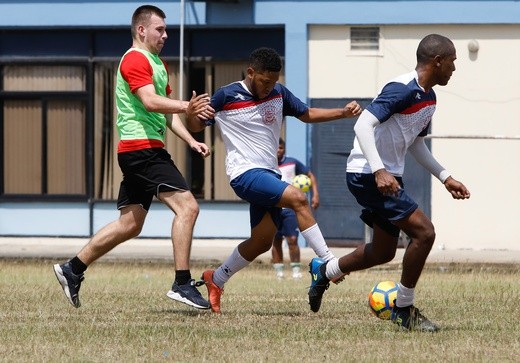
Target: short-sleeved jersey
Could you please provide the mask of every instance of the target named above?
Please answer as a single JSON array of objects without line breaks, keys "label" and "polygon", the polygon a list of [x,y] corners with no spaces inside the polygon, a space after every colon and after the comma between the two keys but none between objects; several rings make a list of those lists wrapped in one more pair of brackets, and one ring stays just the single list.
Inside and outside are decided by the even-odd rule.
[{"label": "short-sleeved jersey", "polygon": [[290,184],[292,183],[292,180],[296,175],[303,174],[307,175],[310,169],[298,160],[294,158],[284,156],[282,160],[278,162],[278,166],[280,170],[282,176],[282,180]]},{"label": "short-sleeved jersey", "polygon": [[166,130],[166,119],[164,114],[153,112],[148,112],[141,101],[135,94],[138,89],[149,84],[153,84],[158,95],[167,96],[172,92],[168,84],[168,70],[166,65],[159,56],[138,48],[130,48],[122,58],[118,69],[116,89],[117,123],[118,132],[121,140],[118,146],[118,152],[124,152],[150,148],[160,148],[164,146],[164,138]]},{"label": "short-sleeved jersey", "polygon": [[214,119],[206,121],[206,125],[212,125],[216,123],[221,132],[226,149],[226,172],[231,181],[249,169],[263,168],[279,173],[277,155],[281,127],[284,115],[298,117],[307,112],[308,106],[296,97],[285,87],[278,83],[267,97],[263,99],[256,98],[250,92],[243,81],[232,83],[217,90],[211,99],[211,105],[215,110]]},{"label": "short-sleeved jersey", "polygon": [[[413,71],[395,78],[385,85],[376,98],[365,108],[381,122],[374,130],[376,146],[386,170],[395,176],[402,176],[404,170],[406,151],[418,136],[426,136],[436,105],[436,95],[432,88],[427,92],[419,85],[417,72]],[[347,162],[347,172],[371,174],[371,169],[361,150],[357,137],[354,140],[354,145]]]}]

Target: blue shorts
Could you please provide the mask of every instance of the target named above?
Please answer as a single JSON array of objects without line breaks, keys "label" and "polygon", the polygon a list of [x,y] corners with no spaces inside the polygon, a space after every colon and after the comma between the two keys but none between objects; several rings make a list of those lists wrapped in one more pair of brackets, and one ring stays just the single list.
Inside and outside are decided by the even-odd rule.
[{"label": "blue shorts", "polygon": [[280,200],[282,195],[288,184],[282,181],[280,175],[268,169],[256,168],[247,171],[232,180],[230,184],[237,196],[250,203],[250,224],[252,229],[259,224],[266,213],[269,213],[276,227],[279,228],[281,208],[276,206]]},{"label": "blue shorts", "polygon": [[417,203],[404,192],[402,178],[395,177],[401,186],[397,196],[387,196],[382,194],[377,188],[374,174],[346,173],[346,179],[348,188],[360,205],[364,208],[360,217],[368,225],[372,228],[374,223],[390,234],[395,237],[399,237],[400,228],[394,225],[392,221],[402,220],[415,211],[418,207]]},{"label": "blue shorts", "polygon": [[295,211],[289,208],[283,208],[281,212],[281,219],[279,227],[277,232],[276,237],[295,237],[299,235],[298,223]]}]

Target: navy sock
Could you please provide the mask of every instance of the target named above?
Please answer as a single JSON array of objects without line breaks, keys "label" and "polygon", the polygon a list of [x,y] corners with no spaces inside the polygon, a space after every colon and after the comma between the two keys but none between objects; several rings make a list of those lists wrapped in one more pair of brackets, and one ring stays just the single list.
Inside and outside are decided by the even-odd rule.
[{"label": "navy sock", "polygon": [[76,256],[70,260],[71,267],[72,271],[75,275],[80,275],[84,273],[87,268],[87,265],[86,265]]},{"label": "navy sock", "polygon": [[177,283],[179,285],[183,285],[187,283],[188,283],[189,280],[191,280],[191,274],[190,270],[176,270],[175,273],[175,283]]}]

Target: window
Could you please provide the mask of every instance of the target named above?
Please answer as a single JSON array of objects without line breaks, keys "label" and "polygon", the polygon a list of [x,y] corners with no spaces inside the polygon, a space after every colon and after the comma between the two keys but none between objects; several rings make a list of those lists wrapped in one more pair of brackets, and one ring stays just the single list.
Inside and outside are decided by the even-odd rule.
[{"label": "window", "polygon": [[69,65],[19,65],[3,65],[2,72],[1,122],[3,135],[2,150],[3,157],[0,189],[2,195],[33,196],[85,196],[87,192],[86,171],[86,72],[86,67]]},{"label": "window", "polygon": [[379,27],[350,27],[350,51],[379,51],[379,45],[380,31]]}]

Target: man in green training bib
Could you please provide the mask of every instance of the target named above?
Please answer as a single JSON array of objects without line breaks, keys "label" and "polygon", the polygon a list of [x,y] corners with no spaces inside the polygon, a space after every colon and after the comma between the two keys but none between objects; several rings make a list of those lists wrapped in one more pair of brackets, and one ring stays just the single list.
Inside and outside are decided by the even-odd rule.
[{"label": "man in green training bib", "polygon": [[118,68],[116,90],[117,124],[120,140],[118,147],[118,162],[123,174],[117,205],[121,216],[97,232],[75,257],[63,264],[54,264],[54,270],[68,300],[76,308],[80,307],[79,290],[87,267],[119,244],[139,235],[154,195],[175,213],[171,232],[175,269],[175,279],[167,297],[200,309],[209,309],[211,305],[201,296],[190,273],[190,256],[193,230],[199,211],[199,207],[185,180],[164,148],[166,128],[171,130],[195,151],[206,158],[210,153],[208,146],[195,140],[187,130],[177,114],[189,112],[203,119],[213,118],[213,110],[209,105],[209,98],[207,94],[197,96],[194,91],[190,101],[175,100],[169,97],[172,91],[168,83],[168,67],[159,56],[167,37],[164,11],[154,6],[145,5],[136,9],[132,17],[131,31],[133,40],[132,46],[123,56]]}]

